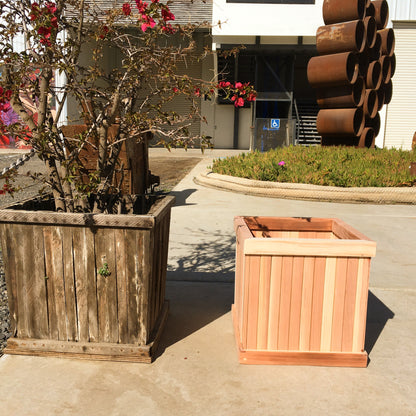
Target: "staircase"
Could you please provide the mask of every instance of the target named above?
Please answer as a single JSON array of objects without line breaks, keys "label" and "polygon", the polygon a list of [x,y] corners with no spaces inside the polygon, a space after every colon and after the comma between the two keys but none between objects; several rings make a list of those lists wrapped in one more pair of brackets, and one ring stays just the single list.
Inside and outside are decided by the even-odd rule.
[{"label": "staircase", "polygon": [[321,141],[321,138],[316,129],[316,121],[319,108],[315,100],[295,99],[292,111],[292,117],[297,120],[296,127],[296,144],[307,146],[319,145]]}]

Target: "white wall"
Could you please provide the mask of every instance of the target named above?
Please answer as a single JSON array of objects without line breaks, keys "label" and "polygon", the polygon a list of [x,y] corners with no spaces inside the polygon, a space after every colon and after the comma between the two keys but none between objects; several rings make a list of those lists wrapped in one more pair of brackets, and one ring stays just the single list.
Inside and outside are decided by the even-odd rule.
[{"label": "white wall", "polygon": [[388,0],[389,9],[390,15],[390,20],[416,20],[416,0]]},{"label": "white wall", "polygon": [[[226,3],[226,0],[213,0],[213,23],[214,27],[212,32],[214,36],[315,36],[317,28],[324,24],[322,16],[322,8],[323,0],[316,0],[315,4],[311,5],[303,4],[266,4]],[[221,25],[217,25],[218,21],[221,21]]]}]

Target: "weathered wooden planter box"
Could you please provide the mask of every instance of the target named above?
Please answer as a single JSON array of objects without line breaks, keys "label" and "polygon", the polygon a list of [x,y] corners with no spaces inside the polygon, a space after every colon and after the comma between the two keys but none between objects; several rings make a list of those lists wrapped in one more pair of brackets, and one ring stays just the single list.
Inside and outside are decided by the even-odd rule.
[{"label": "weathered wooden planter box", "polygon": [[0,210],[0,232],[13,336],[8,340],[4,353],[11,354],[58,356],[104,360],[150,362],[158,343],[168,312],[168,304],[165,300],[165,288],[171,206],[174,201],[174,197],[165,197],[154,205],[147,215],[68,214],[43,211]]},{"label": "weathered wooden planter box", "polygon": [[366,367],[368,354],[364,351],[370,264],[371,257],[375,256],[376,243],[338,219],[258,217],[235,217],[235,228],[237,237],[236,256],[235,302],[232,309],[240,362],[248,364],[287,364]]}]

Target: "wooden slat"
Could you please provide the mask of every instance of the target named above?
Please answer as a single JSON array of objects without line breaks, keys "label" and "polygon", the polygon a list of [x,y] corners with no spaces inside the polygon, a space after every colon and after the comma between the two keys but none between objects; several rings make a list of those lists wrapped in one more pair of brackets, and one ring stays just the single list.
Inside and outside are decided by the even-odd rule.
[{"label": "wooden slat", "polygon": [[15,246],[12,241],[16,236],[13,232],[12,225],[0,224],[0,234],[2,249],[2,254],[5,272],[6,285],[7,289],[10,321],[10,331],[12,336],[16,335],[17,327],[18,312],[17,289],[16,262],[17,258],[13,250]]},{"label": "wooden slat", "polygon": [[[59,213],[48,211],[30,211],[6,209],[0,211],[0,222],[9,222],[51,225],[85,226],[104,227],[137,228],[149,229],[153,227],[155,220],[153,215],[123,215],[101,214],[93,214],[87,213],[83,214],[73,213]],[[164,207],[159,207],[160,211]]]},{"label": "wooden slat", "polygon": [[128,328],[128,305],[129,301],[128,296],[128,287],[127,272],[126,255],[127,249],[125,239],[125,231],[118,229],[114,231],[115,241],[115,258],[117,266],[117,305],[118,327],[119,343],[129,343]]},{"label": "wooden slat", "polygon": [[366,236],[348,224],[338,219],[334,219],[333,222],[332,230],[335,235],[339,238],[342,239],[361,240],[368,241],[372,241]]},{"label": "wooden slat", "polygon": [[304,261],[304,257],[295,257],[293,260],[292,287],[291,292],[290,317],[289,328],[289,350],[299,350],[300,338],[301,309],[302,305],[302,295],[303,279]]},{"label": "wooden slat", "polygon": [[76,300],[75,291],[74,272],[72,234],[73,228],[68,227],[63,230],[63,239],[62,243],[63,257],[63,271],[64,281],[65,303],[67,330],[67,341],[77,341],[77,321]]},{"label": "wooden slat", "polygon": [[331,342],[331,351],[342,351],[342,339],[344,319],[344,314],[345,294],[347,275],[347,270],[348,258],[337,258],[335,281],[334,301],[333,310]]},{"label": "wooden slat", "polygon": [[347,268],[347,278],[345,290],[344,318],[343,321],[342,347],[342,351],[346,351],[348,352],[353,351],[353,337],[355,314],[355,309],[357,289],[357,285],[358,269],[359,259],[349,258]]},{"label": "wooden slat", "polygon": [[267,349],[268,340],[269,310],[270,301],[271,269],[271,256],[262,256],[260,263],[259,297],[258,323],[257,342],[257,349]]},{"label": "wooden slat", "polygon": [[143,246],[141,250],[142,257],[141,258],[140,268],[138,269],[139,295],[139,309],[140,335],[141,343],[146,344],[149,338],[151,329],[150,326],[150,315],[151,317],[150,308],[151,308],[150,301],[150,285],[152,278],[151,279],[153,257],[152,248],[154,245],[154,234],[146,230],[143,233]]},{"label": "wooden slat", "polygon": [[62,243],[62,236],[64,232],[61,227],[45,227],[43,232],[45,245],[45,258],[47,281],[49,318],[50,334],[53,339],[64,340],[68,340],[67,332],[67,328],[65,304],[65,295],[63,275],[63,267],[64,263]]},{"label": "wooden slat", "polygon": [[30,303],[29,310],[32,317],[31,321],[32,325],[33,337],[42,339],[48,337],[49,333],[46,285],[45,278],[46,274],[44,258],[44,243],[42,230],[42,226],[34,226],[29,228],[31,228],[33,249],[32,266],[29,276],[30,282],[30,292],[28,288],[27,294],[30,299]]},{"label": "wooden slat", "polygon": [[247,337],[246,344],[248,349],[253,349],[257,348],[258,317],[259,297],[260,264],[260,256],[253,256],[250,260],[250,270],[248,292],[248,297],[247,310],[248,314],[247,325]]},{"label": "wooden slat", "polygon": [[31,269],[27,263],[29,261],[25,251],[28,250],[28,242],[29,238],[26,234],[26,226],[19,224],[14,224],[12,233],[16,235],[16,239],[12,240],[14,244],[15,253],[12,254],[16,257],[16,279],[17,301],[19,306],[17,310],[17,333],[19,337],[32,337],[32,331],[30,325],[30,313],[26,288],[26,275],[31,272]]},{"label": "wooden slat", "polygon": [[333,353],[309,352],[275,351],[246,351],[242,350],[239,355],[239,360],[241,364],[265,365],[267,364],[278,365],[298,365],[321,366],[346,367],[354,367],[363,368],[367,367],[368,357],[366,353],[345,353],[341,352]]},{"label": "wooden slat", "polygon": [[253,235],[251,231],[248,227],[243,217],[235,217],[234,220],[234,229],[237,236],[243,241],[249,238],[253,238]]},{"label": "wooden slat", "polygon": [[[77,318],[77,339],[81,342],[94,341],[98,341],[97,305],[96,298],[94,294],[95,302],[92,300],[93,290],[91,280],[95,281],[95,264],[91,265],[88,257],[91,251],[94,251],[94,241],[91,237],[89,229],[75,228],[73,231],[73,249],[74,265]],[[90,275],[91,271],[91,267],[93,267],[93,276]]]},{"label": "wooden slat", "polygon": [[291,293],[292,281],[293,261],[293,257],[283,257],[282,266],[282,277],[281,290],[280,303],[279,320],[278,343],[278,350],[288,350],[289,344],[289,335],[290,313]]},{"label": "wooden slat", "polygon": [[279,256],[272,256],[271,269],[270,296],[269,312],[269,316],[268,339],[267,350],[277,350],[278,346],[279,317],[280,311],[281,284],[282,278],[282,268],[283,258]]},{"label": "wooden slat", "polygon": [[357,290],[354,319],[353,348],[353,352],[358,352],[363,350],[365,341],[366,318],[368,297],[369,277],[370,259],[359,259],[357,278]]},{"label": "wooden slat", "polygon": [[242,336],[242,342],[244,343],[244,347],[246,347],[247,331],[248,309],[248,290],[250,278],[250,268],[251,258],[248,256],[244,256],[244,270],[243,279],[241,283],[241,288],[242,290],[241,295],[241,299],[235,299],[236,305],[236,311],[239,317],[239,329]]},{"label": "wooden slat", "polygon": [[313,295],[311,323],[310,350],[313,351],[320,351],[321,345],[322,316],[323,307],[324,291],[325,279],[326,259],[322,257],[318,257],[315,261],[314,275],[313,290]]},{"label": "wooden slat", "polygon": [[256,230],[285,231],[332,231],[332,219],[320,218],[303,218],[281,217],[244,217],[245,220],[250,230]]},{"label": "wooden slat", "polygon": [[322,320],[321,340],[321,344],[320,351],[325,352],[331,351],[331,347],[332,325],[333,319],[334,297],[336,276],[337,258],[328,258],[326,262],[325,274],[324,295],[323,301]]},{"label": "wooden slat", "polygon": [[300,322],[300,332],[299,349],[302,351],[308,351],[310,348],[311,326],[312,310],[312,304],[314,276],[315,258],[311,257],[305,257],[304,264],[303,276],[302,299]]},{"label": "wooden slat", "polygon": [[245,255],[272,255],[295,256],[314,256],[337,257],[371,257],[375,256],[375,243],[370,241],[339,240],[319,239],[278,239],[269,238],[265,239],[250,239],[245,242]]},{"label": "wooden slat", "polygon": [[[116,286],[117,282],[115,254],[115,248],[114,231],[103,229],[97,229],[95,235],[95,245],[97,276],[97,290],[98,312],[98,328],[99,334],[98,339],[102,342],[117,342],[119,338],[117,318],[117,293]],[[98,270],[103,267],[107,262],[110,276],[100,275]]]},{"label": "wooden slat", "polygon": [[143,254],[139,252],[143,250],[143,236],[144,230],[138,233],[131,230],[126,230],[126,244],[133,249],[128,251],[126,258],[128,286],[128,297],[129,301],[128,308],[128,331],[131,342],[141,344],[139,336],[140,336],[140,322],[139,324],[140,305],[138,301],[140,289],[138,271],[141,266],[141,258]]}]

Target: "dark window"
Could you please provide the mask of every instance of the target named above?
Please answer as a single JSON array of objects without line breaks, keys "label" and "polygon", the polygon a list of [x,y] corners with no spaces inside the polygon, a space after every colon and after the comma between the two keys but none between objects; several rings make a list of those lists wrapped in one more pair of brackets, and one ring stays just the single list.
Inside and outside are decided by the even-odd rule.
[{"label": "dark window", "polygon": [[315,4],[315,0],[226,0],[227,3],[251,3],[258,4],[256,3],[271,4]]}]

